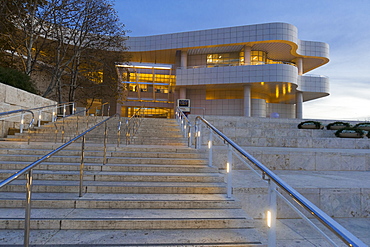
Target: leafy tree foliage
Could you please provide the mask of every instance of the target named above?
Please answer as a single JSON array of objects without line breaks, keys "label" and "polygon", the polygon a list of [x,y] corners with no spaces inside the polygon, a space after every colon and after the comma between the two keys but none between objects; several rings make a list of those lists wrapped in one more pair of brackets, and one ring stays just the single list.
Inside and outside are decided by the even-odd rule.
[{"label": "leafy tree foliage", "polygon": [[[75,101],[77,92],[81,92],[81,87],[100,90],[107,83],[113,84],[109,87],[117,89],[116,73],[113,68],[110,80],[104,72],[112,71],[112,65],[117,61],[121,62],[126,60],[124,53],[125,49],[125,36],[124,25],[119,22],[116,12],[113,7],[111,0],[1,0],[6,2],[0,6],[0,12],[6,19],[1,29],[3,39],[0,43],[0,51],[7,51],[2,53],[8,56],[9,66],[18,66],[25,74],[30,75],[36,70],[47,72],[51,78],[45,90],[41,94],[46,97],[53,98],[59,101]],[[113,62],[111,58],[105,57],[114,50],[114,56],[117,60]],[[102,73],[105,77],[101,80]]]},{"label": "leafy tree foliage", "polygon": [[17,70],[9,68],[0,67],[0,82],[11,86],[19,88],[32,93],[37,93],[37,92],[29,76]]}]

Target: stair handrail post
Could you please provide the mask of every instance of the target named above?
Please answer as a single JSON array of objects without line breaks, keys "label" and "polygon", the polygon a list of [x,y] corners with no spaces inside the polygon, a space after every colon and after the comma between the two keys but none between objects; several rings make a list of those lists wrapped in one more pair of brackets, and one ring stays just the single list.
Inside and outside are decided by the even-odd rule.
[{"label": "stair handrail post", "polygon": [[82,197],[83,184],[84,168],[84,164],[85,148],[85,134],[82,138],[81,149],[81,155],[80,170],[79,179],[80,177],[79,186],[79,197]]},{"label": "stair handrail post", "polygon": [[232,196],[232,167],[233,163],[232,154],[232,146],[230,145],[226,145],[228,146],[227,161],[226,167],[227,179],[227,198],[231,198]]},{"label": "stair handrail post", "polygon": [[120,145],[121,139],[121,127],[122,123],[121,121],[121,117],[119,117],[118,125],[117,134],[117,147],[121,146]]},{"label": "stair handrail post", "polygon": [[196,149],[200,148],[198,146],[199,139],[198,141],[198,129],[199,123],[198,119],[195,120],[194,131],[194,135],[195,149]]},{"label": "stair handrail post", "polygon": [[53,108],[52,117],[52,122],[55,122],[57,117],[57,106],[55,106],[54,110]]},{"label": "stair handrail post", "polygon": [[107,122],[105,122],[105,124],[104,129],[105,127],[104,134],[104,149],[103,164],[104,166],[107,162],[106,154],[107,152]]},{"label": "stair handrail post", "polygon": [[41,125],[42,115],[42,110],[39,110],[38,113],[38,127],[42,126]]},{"label": "stair handrail post", "polygon": [[30,230],[30,226],[31,206],[31,195],[32,191],[33,173],[33,169],[30,169],[26,175],[26,192],[25,219],[24,238],[24,246],[27,247],[29,246]]},{"label": "stair handrail post", "polygon": [[61,135],[62,133],[61,137],[61,141],[63,144],[64,140],[65,128],[64,130],[65,125],[64,127],[65,122],[65,118],[63,118],[62,123],[62,129],[61,133],[62,131]]},{"label": "stair handrail post", "polygon": [[129,122],[127,118],[126,123],[126,132],[125,130],[126,134],[126,145],[130,144],[129,143],[129,138],[128,140],[129,136]]},{"label": "stair handrail post", "polygon": [[201,149],[202,145],[202,126],[201,122],[198,126],[197,132],[198,140],[198,149]]},{"label": "stair handrail post", "polygon": [[276,196],[277,198],[276,191],[276,185],[270,178],[268,181],[269,186],[268,187],[268,200],[267,223],[269,228],[268,231],[268,247],[272,247],[276,246],[276,227],[277,207],[277,203]]},{"label": "stair handrail post", "polygon": [[191,132],[191,126],[190,121],[187,128],[186,134],[188,141],[188,147],[191,147],[192,146],[192,142],[191,137],[192,137]]},{"label": "stair handrail post", "polygon": [[213,133],[211,129],[209,132],[209,133],[208,150],[209,148],[208,162],[208,166],[211,167],[212,167],[213,163]]},{"label": "stair handrail post", "polygon": [[63,104],[63,119],[66,115],[66,104]]},{"label": "stair handrail post", "polygon": [[23,133],[24,125],[24,112],[21,113],[20,129],[20,133]]}]

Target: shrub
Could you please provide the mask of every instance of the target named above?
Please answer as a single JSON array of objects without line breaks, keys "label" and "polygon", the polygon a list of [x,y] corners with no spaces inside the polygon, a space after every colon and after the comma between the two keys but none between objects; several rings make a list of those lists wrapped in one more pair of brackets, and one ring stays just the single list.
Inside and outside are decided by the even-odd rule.
[{"label": "shrub", "polygon": [[27,75],[17,70],[9,68],[0,67],[0,82],[26,91],[37,94],[37,91],[31,81],[30,77]]},{"label": "shrub", "polygon": [[354,126],[356,128],[364,130],[370,131],[370,122],[362,122],[364,123],[359,123]]},{"label": "shrub", "polygon": [[341,137],[340,134],[343,133],[356,133],[360,136],[358,137],[363,137],[365,135],[365,131],[362,130],[357,128],[351,127],[347,127],[336,131],[334,136]]},{"label": "shrub", "polygon": [[[305,122],[301,122],[298,126],[299,129],[323,129],[324,127],[320,122],[314,121],[303,121]],[[310,126],[315,126],[312,128],[308,126]]]},{"label": "shrub", "polygon": [[334,122],[332,123],[331,123],[326,126],[328,130],[331,129],[339,129],[334,127],[337,127],[343,128],[350,127],[352,126],[348,123],[342,122]]}]

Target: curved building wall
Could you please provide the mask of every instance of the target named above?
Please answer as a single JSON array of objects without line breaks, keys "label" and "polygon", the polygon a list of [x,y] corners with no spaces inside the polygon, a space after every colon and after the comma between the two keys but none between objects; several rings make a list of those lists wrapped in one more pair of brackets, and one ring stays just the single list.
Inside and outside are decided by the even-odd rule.
[{"label": "curved building wall", "polygon": [[[139,63],[168,64],[172,66],[173,70],[172,74],[176,76],[175,92],[183,97],[190,98],[192,107],[205,108],[205,113],[210,115],[251,116],[268,116],[272,113],[277,113],[284,118],[301,117],[302,113],[302,103],[308,100],[320,98],[329,95],[329,78],[318,76],[303,76],[309,71],[321,66],[329,61],[329,47],[327,43],[312,41],[303,41],[298,38],[298,31],[295,26],[287,23],[266,23],[260,24],[204,30],[140,37],[130,37],[126,43],[132,56],[133,62]],[[253,60],[255,55],[260,53],[264,60]],[[222,57],[228,55],[228,60]]]},{"label": "curved building wall", "polygon": [[199,85],[222,84],[245,83],[268,82],[285,82],[297,84],[297,76],[298,78],[297,68],[294,66],[283,64],[269,64],[267,65],[241,66],[213,67],[211,68],[179,69],[175,72],[177,77],[176,82],[177,86]]}]

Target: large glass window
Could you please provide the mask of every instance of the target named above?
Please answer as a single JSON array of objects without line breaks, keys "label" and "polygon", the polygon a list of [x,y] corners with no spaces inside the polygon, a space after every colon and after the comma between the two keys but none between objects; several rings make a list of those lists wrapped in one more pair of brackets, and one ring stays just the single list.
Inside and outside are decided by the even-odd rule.
[{"label": "large glass window", "polygon": [[227,53],[211,54],[207,54],[207,65],[208,67],[215,66],[234,66],[239,65],[239,53],[237,52],[233,52],[235,53]]}]

